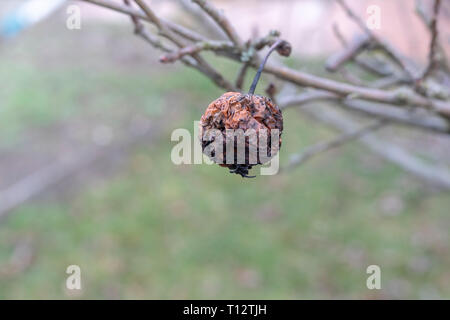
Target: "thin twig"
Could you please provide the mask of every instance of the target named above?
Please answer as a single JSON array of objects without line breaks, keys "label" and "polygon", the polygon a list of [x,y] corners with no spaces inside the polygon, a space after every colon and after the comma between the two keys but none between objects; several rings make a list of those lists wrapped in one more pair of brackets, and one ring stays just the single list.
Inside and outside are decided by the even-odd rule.
[{"label": "thin twig", "polygon": [[356,75],[350,72],[345,68],[343,68],[339,70],[339,74],[348,82],[354,85],[360,86],[364,85],[364,83],[361,78],[360,78]]},{"label": "thin twig", "polygon": [[308,147],[300,153],[294,154],[290,156],[290,160],[288,165],[286,169],[289,170],[293,168],[302,164],[314,156],[328,151],[358,139],[383,127],[386,125],[386,121],[382,120],[377,120],[371,124],[352,131],[346,132],[342,134],[336,138],[332,140],[316,144]]},{"label": "thin twig", "polygon": [[[450,191],[450,173],[448,169],[434,164],[429,164],[403,149],[395,144],[380,139],[373,135],[368,135],[360,138],[360,142],[367,146],[371,150],[385,159],[397,165],[404,170],[436,187]],[[331,110],[324,111],[320,109],[306,107],[298,110],[302,112],[314,117],[315,119],[340,131],[349,133],[357,129],[360,126],[352,120]]]},{"label": "thin twig", "polygon": [[278,49],[283,42],[283,40],[278,40],[271,46],[269,50],[265,56],[258,69],[253,81],[249,90],[249,94],[254,94],[257,85],[261,75],[262,71],[263,71],[269,57],[274,50]]},{"label": "thin twig", "polygon": [[[172,48],[166,44],[161,41],[158,37],[149,32],[141,22],[136,16],[131,15],[130,18],[135,27],[134,31],[136,35],[140,37],[154,47],[161,50],[165,52],[172,53],[174,52]],[[198,68],[198,64],[190,57],[184,57],[180,60],[189,67]],[[130,0],[123,0],[126,6],[131,6]]]},{"label": "thin twig", "polygon": [[415,7],[417,15],[420,17],[427,27],[431,26],[430,25],[431,17],[425,12],[426,10],[423,1],[419,0],[415,0]]},{"label": "thin twig", "polygon": [[203,10],[199,6],[195,4],[190,0],[178,0],[183,9],[184,9],[193,15],[195,22],[197,22],[199,27],[206,32],[209,37],[216,38],[223,40],[227,39],[227,36],[222,29],[215,22],[212,18],[207,15],[205,15]]},{"label": "thin twig", "polygon": [[209,2],[205,0],[192,0],[197,4],[220,26],[227,35],[232,42],[240,49],[244,49],[243,43],[236,31],[230,22],[226,17],[220,10],[216,8]]},{"label": "thin twig", "polygon": [[[265,72],[272,74],[282,79],[296,84],[302,86],[325,90],[338,94],[344,97],[351,95],[364,99],[391,104],[404,105],[413,105],[425,107],[445,115],[450,115],[450,103],[434,99],[427,99],[411,90],[401,89],[402,90],[389,91],[360,86],[353,85],[320,77],[303,72],[298,71],[285,67],[280,67],[269,64],[265,66]],[[212,70],[210,66],[206,66],[204,71],[208,77],[221,87],[225,88],[230,91],[235,90],[235,86],[224,80],[222,76]],[[251,66],[258,69],[259,65],[252,60]],[[230,57],[233,59],[239,59],[236,57]],[[219,50],[217,54],[222,54]],[[92,0],[82,0],[85,1],[94,1]]]},{"label": "thin twig", "polygon": [[[393,71],[391,67],[384,63],[382,64],[378,61],[369,60],[359,56],[356,56],[352,59],[354,63],[363,69],[378,76],[382,76],[384,77],[393,75]],[[348,43],[344,36],[342,34],[338,26],[335,22],[333,25],[333,32],[336,37],[341,43],[344,48],[347,47]]]},{"label": "thin twig", "polygon": [[162,22],[144,1],[145,0],[134,0],[138,5],[144,12],[146,14],[150,21],[154,23],[158,28],[161,32],[164,32],[166,28],[165,24]]},{"label": "thin twig", "polygon": [[187,55],[192,55],[199,52],[204,51],[234,50],[234,46],[231,42],[227,41],[218,41],[211,40],[205,41],[197,42],[191,45],[182,48],[176,52],[166,54],[160,57],[160,62],[165,63],[172,63],[181,58]]},{"label": "thin twig", "polygon": [[363,100],[341,99],[338,95],[324,91],[314,90],[295,95],[287,96],[280,99],[279,104],[283,111],[288,108],[303,106],[312,102],[331,101],[335,101],[337,105],[347,110],[359,112],[371,117],[375,117],[387,120],[393,123],[414,127],[427,131],[432,131],[437,133],[446,134],[450,134],[450,123],[446,120],[438,116],[431,114],[422,109],[408,110],[389,105],[376,103],[371,103]]},{"label": "thin twig", "polygon": [[307,91],[297,95],[285,96],[279,97],[279,107],[283,110],[292,107],[302,106],[303,105],[311,102],[315,102],[331,100],[337,100],[341,98],[337,95],[326,91],[316,90]]},{"label": "thin twig", "polygon": [[305,87],[309,87],[328,91],[339,95],[343,97],[351,97],[373,101],[399,105],[414,105],[424,107],[442,114],[450,116],[450,102],[433,99],[427,99],[411,90],[404,88],[392,91],[383,90],[344,83],[320,77],[299,71],[296,71],[286,67],[279,67],[269,64],[265,66],[265,71],[289,82]]},{"label": "thin twig", "polygon": [[347,4],[344,0],[337,0],[338,4],[342,7],[349,17],[377,43],[382,50],[386,52],[388,56],[402,68],[409,78],[414,79],[416,78],[416,71],[412,69],[410,62],[399,52],[386,40],[380,37],[374,33],[369,29],[365,23]]},{"label": "thin twig", "polygon": [[410,81],[404,78],[402,78],[396,75],[390,75],[392,76],[387,76],[374,81],[370,84],[370,87],[380,89],[387,89],[393,86],[398,85],[404,84],[408,84],[411,82]]},{"label": "thin twig", "polygon": [[243,88],[243,84],[245,80],[246,75],[249,68],[249,63],[247,62],[243,62],[245,63],[242,63],[237,75],[236,82],[236,87],[241,90]]},{"label": "thin twig", "polygon": [[277,105],[277,100],[275,96],[277,92],[277,88],[274,83],[268,83],[270,84],[266,87],[265,91],[268,97]]},{"label": "thin twig", "polygon": [[341,66],[350,61],[355,59],[356,56],[364,50],[370,43],[370,37],[365,34],[356,37],[341,51],[329,57],[326,63],[326,69],[331,72],[337,71]]},{"label": "thin twig", "polygon": [[257,40],[251,40],[247,41],[245,47],[247,49],[245,50],[239,60],[243,61],[237,75],[236,80],[236,87],[241,90],[248,70],[250,66],[250,61],[253,59],[255,62],[260,60],[257,51],[261,50],[267,46],[272,46],[278,39],[279,41],[280,32],[275,30],[271,30],[267,35],[263,37],[257,38],[257,34],[253,35]]},{"label": "thin twig", "polygon": [[[152,22],[145,13],[139,10],[107,0],[79,0],[106,8],[125,14],[136,17],[138,19],[147,21]],[[199,41],[206,40],[206,38],[199,34],[187,28],[166,20],[159,18],[163,23],[175,33],[191,41]]]},{"label": "thin twig", "polygon": [[[186,44],[185,42],[177,38],[176,36],[167,26],[153,11],[145,2],[144,0],[134,0],[138,5],[145,13],[149,19],[151,21],[157,26],[160,33],[167,38],[177,45],[179,48],[183,48]],[[234,86],[229,82],[197,53],[194,52],[191,56],[197,61],[198,65],[198,69],[206,75],[217,84],[227,90],[234,90]]]},{"label": "thin twig", "polygon": [[428,59],[428,63],[420,79],[418,80],[419,82],[427,78],[433,71],[438,63],[437,53],[438,45],[438,16],[441,3],[441,0],[435,0],[433,8],[433,14],[430,23],[429,27],[431,32],[431,39],[429,49]]},{"label": "thin twig", "polygon": [[267,46],[270,46],[277,41],[280,36],[280,32],[276,30],[271,30],[266,36],[259,38],[255,40],[251,41],[251,46],[253,46],[256,50],[260,50]]}]

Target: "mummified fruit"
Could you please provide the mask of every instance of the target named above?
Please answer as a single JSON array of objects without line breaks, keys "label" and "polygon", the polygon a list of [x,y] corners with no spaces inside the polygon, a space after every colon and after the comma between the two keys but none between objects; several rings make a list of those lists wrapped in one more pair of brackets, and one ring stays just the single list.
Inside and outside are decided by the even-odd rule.
[{"label": "mummified fruit", "polygon": [[254,94],[259,79],[269,56],[276,49],[280,55],[289,56],[291,49],[290,44],[282,40],[277,40],[270,48],[262,62],[256,74],[248,94],[244,94],[237,92],[227,92],[210,104],[201,118],[200,125],[200,137],[203,152],[209,156],[212,160],[222,166],[229,168],[231,173],[239,174],[243,177],[249,177],[248,172],[253,165],[265,163],[277,153],[281,145],[281,135],[283,128],[283,121],[281,110],[268,98]]},{"label": "mummified fruit", "polygon": [[[227,92],[210,104],[201,118],[200,125],[200,136],[203,152],[213,141],[217,141],[217,136],[211,135],[207,136],[207,132],[216,129],[222,134],[223,147],[218,152],[216,148],[207,153],[211,159],[222,166],[229,168],[231,172],[238,174],[244,177],[248,177],[248,171],[254,165],[266,162],[275,155],[281,145],[281,133],[283,129],[283,120],[281,110],[270,99],[262,96],[249,94],[243,94],[236,92]],[[245,137],[245,147],[239,149],[239,128]],[[232,143],[233,152],[233,159],[227,158],[227,143]],[[278,141],[272,141],[272,129],[278,129],[278,134],[274,133],[273,137]],[[239,157],[239,152],[246,152]],[[243,137],[240,141],[244,142]],[[272,151],[272,144],[274,144]]]}]

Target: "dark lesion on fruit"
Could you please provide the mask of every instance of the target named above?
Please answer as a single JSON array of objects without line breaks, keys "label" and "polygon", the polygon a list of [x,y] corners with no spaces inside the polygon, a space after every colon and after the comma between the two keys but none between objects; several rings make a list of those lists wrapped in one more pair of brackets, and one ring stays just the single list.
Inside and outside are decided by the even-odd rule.
[{"label": "dark lesion on fruit", "polygon": [[229,172],[241,175],[244,178],[254,178],[257,176],[250,176],[248,175],[249,171],[252,167],[252,165],[240,164],[231,164],[233,165],[229,165]]}]

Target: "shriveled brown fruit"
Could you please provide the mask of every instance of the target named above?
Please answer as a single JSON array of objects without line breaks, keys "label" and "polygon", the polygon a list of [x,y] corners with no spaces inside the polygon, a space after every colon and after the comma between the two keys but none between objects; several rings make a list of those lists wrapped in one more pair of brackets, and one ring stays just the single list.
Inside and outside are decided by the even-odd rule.
[{"label": "shriveled brown fruit", "polygon": [[[267,97],[256,95],[254,93],[264,67],[271,53],[275,50],[282,56],[289,56],[291,52],[291,47],[289,43],[279,39],[273,43],[260,65],[248,93],[244,94],[237,92],[227,92],[210,104],[201,118],[200,125],[200,140],[202,144],[202,151],[206,154],[215,162],[222,166],[229,168],[231,173],[239,174],[243,177],[249,177],[248,173],[252,166],[269,161],[278,152],[281,145],[281,135],[283,128],[283,120],[281,110]],[[227,153],[227,147],[231,146],[229,152],[233,151],[233,156]],[[272,130],[275,135],[277,141],[272,141]]]},{"label": "shriveled brown fruit", "polygon": [[[218,162],[221,166],[229,168],[230,172],[238,174],[244,177],[248,177],[248,171],[254,165],[263,163],[262,161],[269,159],[276,155],[276,152],[272,154],[271,149],[273,143],[277,144],[274,149],[277,151],[281,145],[281,133],[283,129],[283,120],[281,110],[267,97],[251,94],[244,94],[237,92],[227,92],[210,104],[201,118],[200,125],[200,136],[203,152],[212,140],[204,137],[205,132],[215,129],[219,130],[222,135],[223,146],[221,154],[214,153],[210,155],[213,161]],[[245,139],[245,161],[239,161],[238,156],[239,149],[237,143],[237,139],[232,141],[234,153],[233,159],[227,158],[226,150],[227,134],[226,129],[242,129],[244,133],[249,135],[254,134],[256,139],[252,141],[248,136]],[[273,129],[279,129],[278,141],[271,141],[271,134]],[[260,134],[265,134],[268,142],[261,145]],[[265,152],[263,158],[261,152]],[[250,156],[253,151],[253,158]],[[253,142],[253,148],[250,147]]]}]

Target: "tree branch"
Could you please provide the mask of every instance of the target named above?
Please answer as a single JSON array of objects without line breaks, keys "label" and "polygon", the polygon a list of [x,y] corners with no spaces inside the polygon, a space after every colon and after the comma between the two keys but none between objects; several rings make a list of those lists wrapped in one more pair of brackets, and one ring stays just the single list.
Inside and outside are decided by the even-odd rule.
[{"label": "tree branch", "polygon": [[237,48],[242,49],[244,48],[243,43],[236,31],[232,25],[223,13],[212,5],[212,4],[205,0],[191,0],[200,6],[222,29],[227,35],[231,41],[235,44]]},{"label": "tree branch", "polygon": [[301,152],[296,154],[291,155],[289,163],[285,169],[289,170],[302,164],[314,156],[341,146],[348,143],[358,139],[383,127],[386,125],[386,122],[382,120],[378,120],[373,123],[353,131],[346,132],[334,139],[329,141],[320,143],[310,146],[306,148]]},{"label": "tree branch", "polygon": [[[109,0],[77,0],[82,1],[110,9],[114,11],[133,16],[141,20],[145,20],[149,22],[152,22],[145,13],[139,10],[112,2]],[[187,28],[166,20],[159,18],[163,23],[175,33],[191,41],[201,41],[206,39],[201,35]]]},{"label": "tree branch", "polygon": [[234,46],[231,42],[227,41],[216,41],[211,40],[205,41],[197,42],[191,45],[182,48],[176,52],[166,54],[160,57],[160,62],[165,63],[171,63],[187,55],[192,55],[199,52],[204,51],[208,51],[230,50],[228,51],[234,50]]},{"label": "tree branch", "polygon": [[236,80],[236,87],[241,90],[243,88],[243,84],[245,80],[246,75],[249,67],[249,63],[247,62],[243,62],[238,72]]},{"label": "tree branch", "polygon": [[370,43],[370,37],[364,34],[359,36],[355,37],[353,41],[349,44],[341,51],[331,56],[327,61],[325,66],[328,71],[333,72],[337,71],[342,65],[350,61],[355,59],[357,55],[363,51]]},{"label": "tree branch", "polygon": [[[382,64],[378,61],[368,60],[358,56],[354,56],[352,60],[360,67],[365,70],[378,76],[382,76],[384,77],[388,76],[392,76],[394,72],[390,66],[386,64]],[[348,46],[348,44],[341,32],[338,25],[335,23],[333,23],[333,32],[336,37],[341,43],[344,48]]]},{"label": "tree branch", "polygon": [[349,17],[351,19],[376,42],[381,49],[386,52],[387,55],[392,58],[392,60],[398,64],[408,76],[411,79],[416,79],[417,71],[412,69],[411,64],[399,51],[386,40],[373,33],[366,25],[362,19],[357,15],[354,12],[347,4],[344,0],[337,0],[338,4],[342,7]]},{"label": "tree branch", "polygon": [[419,82],[425,79],[432,73],[439,61],[437,56],[438,42],[438,16],[441,3],[441,0],[435,0],[433,8],[433,14],[429,26],[431,33],[431,39],[429,49],[428,59],[428,63],[419,81]]},{"label": "tree branch", "polygon": [[312,102],[327,101],[335,101],[340,106],[345,109],[358,112],[373,117],[384,119],[394,123],[415,127],[427,131],[432,131],[437,133],[446,134],[450,134],[450,123],[446,120],[423,110],[407,110],[386,104],[372,103],[363,100],[353,99],[342,99],[337,95],[326,91],[312,90],[301,94],[284,97],[279,100],[282,110],[292,107],[302,106]]},{"label": "tree branch", "polygon": [[[434,186],[443,189],[450,190],[450,173],[447,168],[431,165],[423,161],[394,144],[380,139],[375,136],[363,136],[359,140],[371,150],[385,159],[397,165],[404,170]],[[324,112],[318,108],[304,107],[300,111],[313,117],[317,120],[331,126],[340,131],[348,133],[357,130],[358,126],[355,122],[331,110]]]},{"label": "tree branch", "polygon": [[[185,46],[185,42],[178,39],[166,25],[163,21],[158,18],[146,3],[142,0],[134,0],[146,14],[150,21],[154,23],[157,27],[160,33],[167,38],[176,44],[179,48],[183,48]],[[224,77],[205,61],[199,54],[195,52],[190,55],[198,62],[198,69],[206,75],[212,80],[220,86],[228,90],[235,90],[231,83],[224,79]]]},{"label": "tree branch", "polygon": [[403,88],[392,91],[389,91],[353,85],[336,81],[297,71],[284,67],[276,67],[272,65],[266,65],[265,71],[287,81],[304,87],[308,87],[325,90],[336,94],[342,97],[349,97],[369,100],[372,101],[398,105],[413,105],[423,107],[450,117],[450,103],[434,99],[427,99],[416,93],[412,89]]},{"label": "tree branch", "polygon": [[[364,85],[348,72],[344,76],[351,83],[329,79],[275,64],[266,65],[263,71],[298,87],[317,89],[290,97],[279,97],[281,107],[297,104],[306,104],[312,101],[329,100],[348,111],[362,113],[366,116],[391,123],[413,126],[430,132],[449,133],[450,103],[448,94],[430,95],[431,89],[421,93],[415,85],[419,72],[416,67],[391,44],[368,29],[363,20],[358,17],[343,0],[337,0],[351,18],[365,31],[365,36],[349,46],[335,24],[334,32],[344,46],[344,50],[328,60],[328,70],[337,70],[345,63],[352,61],[362,68],[377,76],[376,80]],[[150,22],[158,28],[160,35],[165,37],[175,44],[174,48],[145,29],[136,27],[137,33],[149,43],[167,53],[162,59],[164,63],[178,60],[202,72],[219,86],[229,91],[234,91],[242,87],[245,75],[249,67],[258,68],[260,62],[258,51],[278,40],[279,32],[271,32],[268,36],[257,39],[251,39],[244,45],[229,20],[206,0],[193,0],[207,14],[212,18],[228,37],[229,41],[210,40],[194,31],[158,17],[143,0],[136,0],[141,10],[119,5],[105,0],[81,0],[118,11],[131,16],[134,23],[143,20]],[[449,186],[447,173],[438,178],[438,169],[427,165],[396,146],[369,136],[364,136],[360,139],[371,149],[416,175],[437,183],[442,186]],[[243,63],[239,71],[235,86],[226,80],[201,57],[200,53],[205,50],[209,50],[220,56]],[[318,121],[326,122],[324,118],[334,118],[327,123],[345,132],[337,141],[345,141],[347,136],[353,137],[360,129],[351,119],[337,120],[333,114],[318,114],[316,109],[308,107],[301,108],[310,113],[316,113]],[[423,70],[434,69],[433,65],[440,57],[438,39],[437,10],[435,13],[436,24],[430,29],[432,36],[429,58],[430,63]],[[363,51],[368,51],[374,48],[380,48],[386,53],[387,61],[359,56]],[[391,66],[391,61],[400,67],[401,73]],[[427,71],[426,76],[435,76],[431,71]],[[345,125],[352,130],[347,132]],[[387,146],[384,153],[383,145]]]},{"label": "tree branch", "polygon": [[[328,79],[295,70],[285,67],[277,67],[273,65],[266,65],[264,71],[274,75],[282,79],[301,86],[316,88],[332,92],[344,97],[348,96],[352,96],[367,100],[399,105],[414,105],[424,107],[442,114],[450,116],[450,104],[445,101],[441,101],[434,99],[428,99],[416,93],[412,90],[403,88],[393,91],[388,91],[361,86],[357,86]],[[234,86],[229,83],[222,80],[222,77],[212,70],[210,77],[217,83],[228,90],[233,90]],[[258,68],[257,62],[251,61],[251,67]],[[219,50],[215,52],[221,54]],[[92,0],[82,0],[85,1],[94,1]],[[236,56],[232,59],[238,59]],[[210,70],[211,68],[205,68]]]}]

